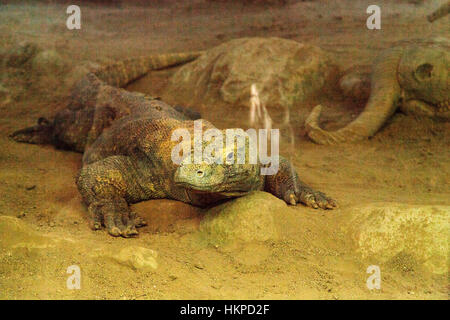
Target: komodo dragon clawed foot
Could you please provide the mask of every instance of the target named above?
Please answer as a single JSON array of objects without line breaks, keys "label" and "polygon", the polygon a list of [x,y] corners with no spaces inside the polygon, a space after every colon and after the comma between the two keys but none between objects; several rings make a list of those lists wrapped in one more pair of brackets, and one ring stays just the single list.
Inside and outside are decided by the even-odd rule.
[{"label": "komodo dragon clawed foot", "polygon": [[107,229],[108,233],[113,236],[121,236],[126,238],[138,236],[137,228],[147,225],[144,219],[140,217],[134,212],[129,210],[127,204],[119,200],[117,202],[105,201],[107,200],[94,203],[89,206],[90,220],[91,218],[90,225],[93,230],[101,230],[103,226]]},{"label": "komodo dragon clawed foot", "polygon": [[320,208],[323,209],[334,209],[338,207],[337,202],[323,193],[319,191],[315,191],[309,188],[304,188],[296,191],[292,190],[288,190],[284,195],[283,198],[285,202],[292,205],[296,205],[298,203],[302,203],[309,207],[316,209]]},{"label": "komodo dragon clawed foot", "polygon": [[320,191],[316,191],[301,182],[291,163],[287,159],[280,157],[280,164],[279,171],[274,176],[267,176],[265,190],[275,195],[284,200],[287,204],[294,205],[298,203],[302,203],[307,206],[316,209],[320,208],[323,209],[333,209],[338,208],[337,202]]}]

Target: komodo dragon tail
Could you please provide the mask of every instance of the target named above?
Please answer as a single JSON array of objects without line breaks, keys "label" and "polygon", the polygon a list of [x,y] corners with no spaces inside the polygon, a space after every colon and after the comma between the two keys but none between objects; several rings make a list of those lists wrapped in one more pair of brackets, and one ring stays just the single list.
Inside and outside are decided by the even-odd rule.
[{"label": "komodo dragon tail", "polygon": [[188,52],[184,53],[158,54],[141,57],[128,59],[107,65],[94,72],[95,75],[106,84],[116,87],[123,87],[129,83],[145,75],[152,70],[158,70],[171,67],[192,61],[198,57],[204,52]]},{"label": "komodo dragon tail", "polygon": [[39,118],[36,125],[23,129],[16,131],[9,136],[17,142],[21,142],[35,144],[48,144],[52,143],[53,139],[53,124],[48,120],[44,118]]},{"label": "komodo dragon tail", "polygon": [[[123,87],[129,83],[143,76],[153,70],[158,70],[171,67],[192,61],[201,55],[203,51],[195,52],[159,54],[135,58],[132,58],[109,64],[93,72],[93,74],[105,84],[116,87]],[[39,118],[37,125],[13,132],[10,136],[14,141],[35,144],[53,144],[53,122],[43,118]],[[189,109],[178,107],[178,111],[183,113],[190,112]],[[201,117],[194,112],[192,115],[188,113],[188,117],[197,118]]]},{"label": "komodo dragon tail", "polygon": [[381,54],[375,61],[371,79],[371,94],[368,102],[365,108],[357,118],[342,128],[335,131],[327,131],[319,127],[319,119],[322,107],[320,105],[315,107],[304,123],[308,136],[315,142],[319,144],[335,144],[360,140],[373,136],[377,132],[396,110],[401,93],[399,84],[397,78],[398,66],[404,49],[400,47],[394,47]]}]

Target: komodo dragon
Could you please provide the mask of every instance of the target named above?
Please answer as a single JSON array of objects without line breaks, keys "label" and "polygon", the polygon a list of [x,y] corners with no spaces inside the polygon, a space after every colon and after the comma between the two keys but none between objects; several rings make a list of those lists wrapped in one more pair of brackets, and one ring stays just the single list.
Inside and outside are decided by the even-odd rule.
[{"label": "komodo dragon", "polygon": [[365,108],[357,118],[343,128],[331,132],[321,129],[319,125],[319,119],[322,108],[321,104],[315,107],[305,122],[307,134],[315,142],[321,144],[334,144],[362,140],[374,135],[394,113],[398,107],[406,113],[427,116],[446,120],[450,119],[449,105],[450,101],[449,73],[450,67],[450,53],[448,43],[444,42],[435,42],[433,43],[418,43],[406,45],[401,45],[385,50],[375,60],[371,77],[371,92],[370,97]]},{"label": "komodo dragon", "polygon": [[[280,157],[279,170],[275,175],[260,175],[261,164],[186,164],[176,165],[171,159],[171,152],[177,142],[171,141],[172,132],[179,128],[193,129],[193,120],[199,116],[182,108],[175,109],[163,102],[118,88],[151,70],[189,61],[196,58],[199,53],[154,56],[149,59],[134,59],[107,66],[96,72],[88,74],[74,86],[69,105],[57,114],[53,122],[41,118],[36,126],[14,132],[11,137],[18,142],[39,143],[51,143],[59,147],[84,153],[82,167],[77,178],[77,186],[88,208],[92,229],[97,230],[104,226],[112,236],[132,237],[138,234],[136,228],[146,223],[129,209],[129,204],[150,199],[165,198],[173,199],[203,207],[224,199],[241,196],[253,190],[265,190],[293,205],[299,202],[314,208],[331,209],[337,207],[336,202],[322,193],[311,189],[300,181],[291,163]],[[207,120],[201,120],[206,128],[214,128]]]}]

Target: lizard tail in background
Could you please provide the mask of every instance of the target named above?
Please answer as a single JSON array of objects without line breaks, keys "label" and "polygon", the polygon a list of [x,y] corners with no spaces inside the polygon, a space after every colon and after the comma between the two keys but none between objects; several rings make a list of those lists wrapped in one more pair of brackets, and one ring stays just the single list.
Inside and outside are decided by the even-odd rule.
[{"label": "lizard tail in background", "polygon": [[[128,59],[107,65],[87,75],[86,77],[93,75],[107,85],[115,87],[124,87],[129,83],[145,75],[152,70],[158,70],[175,66],[189,62],[200,56],[203,52],[199,51],[197,52],[176,53],[162,54],[158,54],[142,57]],[[34,144],[54,144],[54,123],[44,118],[39,118],[37,125],[16,131],[8,136],[18,142]],[[184,114],[190,118],[195,119],[200,118],[200,114],[190,109],[177,106],[176,110]]]},{"label": "lizard tail in background", "polygon": [[9,136],[17,142],[21,142],[33,144],[49,144],[53,143],[53,124],[48,120],[44,118],[39,118],[37,124],[31,127],[30,127],[16,131]]},{"label": "lizard tail in background", "polygon": [[427,18],[429,22],[433,22],[449,14],[450,12],[450,1],[447,2],[442,5],[432,13],[431,14],[427,16]]},{"label": "lizard tail in background", "polygon": [[129,83],[145,75],[152,70],[158,70],[171,67],[189,62],[200,56],[203,52],[199,51],[199,52],[173,53],[169,54],[158,54],[142,57],[128,59],[107,65],[94,72],[95,75],[106,84],[116,87],[123,87]]}]

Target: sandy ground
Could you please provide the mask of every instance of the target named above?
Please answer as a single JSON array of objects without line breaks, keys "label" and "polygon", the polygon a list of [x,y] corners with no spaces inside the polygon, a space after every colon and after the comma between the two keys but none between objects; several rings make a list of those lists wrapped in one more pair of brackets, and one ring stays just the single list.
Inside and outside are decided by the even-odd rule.
[{"label": "sandy ground", "polygon": [[[377,262],[362,259],[341,227],[349,221],[351,209],[359,205],[391,202],[415,205],[449,205],[449,124],[397,114],[372,140],[338,146],[317,146],[304,137],[302,122],[316,100],[290,111],[296,139],[294,151],[283,148],[293,160],[302,179],[318,189],[331,195],[341,203],[337,211],[316,211],[299,205],[290,211],[291,237],[282,241],[235,243],[225,246],[210,246],[198,240],[198,226],[203,214],[189,206],[166,200],[149,201],[135,206],[150,222],[136,239],[112,238],[104,232],[93,232],[88,228],[86,212],[74,183],[81,159],[81,154],[56,150],[50,146],[39,146],[14,143],[6,136],[12,131],[32,124],[39,115],[49,116],[62,106],[61,99],[67,92],[55,85],[50,88],[34,83],[23,97],[0,110],[0,215],[20,218],[22,230],[39,238],[45,235],[57,243],[40,248],[2,249],[0,257],[0,299],[46,299],[50,298],[99,299],[429,299],[448,299],[448,275],[436,275],[417,268],[403,268],[401,263],[382,265],[382,286],[380,290],[368,290],[366,286],[366,267]],[[366,9],[372,1],[305,1],[278,8],[246,7],[229,4],[206,4],[202,1],[193,1],[189,4],[173,1],[169,5],[149,7],[112,7],[82,6],[82,30],[70,31],[65,28],[65,5],[0,5],[0,42],[3,47],[24,40],[35,41],[44,48],[55,48],[75,65],[84,60],[103,62],[151,53],[207,49],[230,39],[247,36],[276,36],[314,44],[334,53],[342,69],[358,64],[370,64],[381,50],[405,39],[445,36],[449,20],[429,24],[424,17],[442,1],[430,1],[417,6],[405,1],[379,1],[382,11],[382,30],[369,30],[365,27]],[[140,246],[158,251],[158,268],[153,271],[137,270],[114,262],[110,253],[131,246]],[[204,117],[220,127],[246,127],[244,111],[196,105]],[[164,88],[173,69],[152,74],[130,85],[128,89],[160,95],[171,104],[177,98],[164,96]],[[324,97],[330,108],[331,126],[341,126],[359,112],[362,106],[346,104],[340,97]],[[66,290],[67,266],[79,265],[82,273],[82,290]],[[271,110],[276,119],[278,110]],[[6,239],[14,235],[1,234]]]}]

